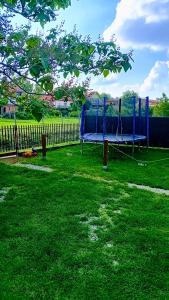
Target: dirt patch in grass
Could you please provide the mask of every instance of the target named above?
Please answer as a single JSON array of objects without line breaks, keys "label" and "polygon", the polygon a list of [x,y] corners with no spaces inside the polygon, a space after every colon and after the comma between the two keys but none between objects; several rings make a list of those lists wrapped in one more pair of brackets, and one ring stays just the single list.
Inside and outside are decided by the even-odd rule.
[{"label": "dirt patch in grass", "polygon": [[43,171],[48,172],[52,172],[53,170],[53,169],[47,166],[40,166],[27,163],[22,163],[23,161],[25,162],[25,158],[19,157],[13,156],[15,157],[10,157],[4,158],[0,160],[1,162],[9,165],[13,165],[17,167],[24,167],[29,169]]},{"label": "dirt patch in grass", "polygon": [[1,188],[0,191],[0,203],[5,201],[5,199],[8,193],[11,188],[9,187],[3,187],[5,188]]},{"label": "dirt patch in grass", "polygon": [[15,166],[18,167],[23,167],[33,170],[35,170],[47,172],[51,172],[54,170],[50,168],[45,166],[41,166],[30,164],[26,164],[16,163]]},{"label": "dirt patch in grass", "polygon": [[168,196],[169,196],[169,190],[159,188],[153,187],[142,185],[135,184],[131,183],[128,183],[128,186],[131,188],[135,188],[143,190],[145,190],[158,194],[164,194]]},{"label": "dirt patch in grass", "polygon": [[13,165],[14,164],[18,163],[19,162],[23,161],[23,158],[22,157],[12,156],[10,157],[6,157],[0,158],[0,162]]},{"label": "dirt patch in grass", "polygon": [[116,180],[111,180],[105,179],[99,176],[94,176],[84,173],[76,173],[75,172],[74,177],[81,177],[85,179],[89,179],[99,182],[105,183],[110,185],[113,184],[118,184],[120,183]]}]

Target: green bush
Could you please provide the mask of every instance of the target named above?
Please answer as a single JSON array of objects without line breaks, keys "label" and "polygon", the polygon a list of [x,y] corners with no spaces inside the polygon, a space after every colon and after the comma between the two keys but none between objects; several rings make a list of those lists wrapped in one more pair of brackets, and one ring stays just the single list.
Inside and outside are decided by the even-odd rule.
[{"label": "green bush", "polygon": [[1,117],[7,119],[14,119],[14,113],[4,113],[6,114],[2,114]]},{"label": "green bush", "polygon": [[54,117],[52,116],[57,117],[61,116],[61,112],[58,110],[54,108],[50,109],[50,110],[48,114],[49,118],[50,116]]},{"label": "green bush", "polygon": [[169,101],[163,100],[161,100],[153,109],[153,115],[157,117],[168,117],[169,115]]},{"label": "green bush", "polygon": [[69,112],[67,108],[62,108],[61,110],[60,108],[60,113],[62,117],[68,117],[69,116]]},{"label": "green bush", "polygon": [[18,119],[25,120],[29,120],[33,119],[33,117],[31,113],[23,111],[20,111],[16,112],[16,118]]},{"label": "green bush", "polygon": [[71,117],[79,117],[80,113],[80,111],[71,111],[69,115]]}]

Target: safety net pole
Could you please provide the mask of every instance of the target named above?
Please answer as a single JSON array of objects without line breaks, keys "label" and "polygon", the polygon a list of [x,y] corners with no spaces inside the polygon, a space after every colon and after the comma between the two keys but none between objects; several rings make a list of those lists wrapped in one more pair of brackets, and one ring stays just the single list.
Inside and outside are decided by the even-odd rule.
[{"label": "safety net pole", "polygon": [[[119,131],[121,116],[121,97],[118,102],[118,111],[117,124],[116,133],[116,137],[118,140]],[[121,130],[120,128],[120,132],[121,134]]]},{"label": "safety net pole", "polygon": [[142,100],[143,99],[139,98],[139,112],[138,110],[139,118],[139,134],[141,134],[141,130],[142,126],[141,127],[142,123],[141,125],[142,121]]},{"label": "safety net pole", "polygon": [[96,133],[98,133],[98,117],[99,103],[99,99],[97,100],[96,111]]},{"label": "safety net pole", "polygon": [[136,98],[134,95],[133,100],[133,134],[132,149],[132,155],[134,155],[134,149],[135,143],[135,139],[136,125]]},{"label": "safety net pole", "polygon": [[82,107],[81,119],[80,134],[80,138],[82,139],[84,134],[84,130],[85,120],[85,108],[86,110],[85,103]]},{"label": "safety net pole", "polygon": [[149,98],[147,95],[146,100],[146,130],[147,144],[147,149],[149,146]]},{"label": "safety net pole", "polygon": [[106,99],[107,101],[106,97],[104,97],[103,106],[103,140],[104,140],[106,132],[106,101],[107,103]]},{"label": "safety net pole", "polygon": [[120,97],[119,102],[119,117],[118,115],[119,120],[118,120],[120,127],[120,133],[122,136],[122,125],[121,112],[122,101]]},{"label": "safety net pole", "polygon": [[133,100],[133,141],[135,137],[136,125],[136,98],[134,95]]}]

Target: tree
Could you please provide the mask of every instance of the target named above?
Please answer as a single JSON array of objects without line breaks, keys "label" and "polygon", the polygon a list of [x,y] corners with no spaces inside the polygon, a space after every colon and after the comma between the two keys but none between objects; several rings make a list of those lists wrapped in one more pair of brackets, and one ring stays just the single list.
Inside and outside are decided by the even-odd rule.
[{"label": "tree", "polygon": [[[100,38],[97,42],[92,42],[89,36],[84,38],[75,30],[70,33],[66,33],[63,29],[63,24],[49,31],[45,36],[30,34],[30,26],[24,25],[18,28],[14,28],[11,23],[11,17],[18,14],[29,20],[36,22],[40,22],[41,26],[44,26],[46,22],[56,19],[56,11],[61,8],[65,8],[72,4],[70,0],[19,0],[0,0],[1,7],[0,18],[0,78],[1,82],[0,87],[0,97],[7,98],[10,96],[12,85],[19,86],[26,94],[39,96],[43,94],[47,94],[54,95],[56,99],[63,99],[67,100],[69,98],[83,102],[85,101],[85,97],[89,81],[84,81],[81,85],[70,77],[78,78],[82,74],[92,74],[96,76],[101,74],[105,77],[109,75],[109,71],[117,73],[123,70],[126,71],[131,68],[131,52],[123,54],[114,42],[103,42]],[[34,85],[38,86],[44,91],[38,94],[37,92],[28,90],[22,83],[21,78],[26,79]]]},{"label": "tree", "polygon": [[160,97],[159,102],[153,109],[153,114],[154,116],[158,116],[162,117],[169,116],[169,99],[165,93],[163,93],[161,99]]},{"label": "tree", "polygon": [[107,93],[103,93],[105,92],[101,93],[100,92],[99,96],[102,100],[105,96],[107,99],[111,99],[112,98],[111,94]]},{"label": "tree", "polygon": [[0,98],[0,108],[5,105],[7,105],[8,101],[7,103],[7,100],[2,98],[1,100]]},{"label": "tree", "polygon": [[110,94],[102,92],[103,93],[96,92],[98,91],[93,91],[91,94],[91,98],[94,99],[103,99],[105,97],[109,99],[112,97]]},{"label": "tree", "polygon": [[133,112],[133,97],[136,97],[136,106],[138,102],[138,95],[135,91],[131,90],[132,91],[128,90],[124,92],[121,97],[122,101],[122,111],[123,113],[129,115],[127,114],[132,114]]},{"label": "tree", "polygon": [[54,20],[56,20],[57,12],[57,10],[62,9],[60,8],[64,9],[71,5],[71,0],[20,0],[0,0],[0,4],[2,8],[4,8],[12,14],[19,14],[28,19],[35,22],[39,22],[43,25],[47,22]]},{"label": "tree", "polygon": [[107,110],[106,111],[107,115],[111,116],[115,116],[116,115],[117,117],[117,112],[115,108],[114,108],[112,103],[107,106]]}]

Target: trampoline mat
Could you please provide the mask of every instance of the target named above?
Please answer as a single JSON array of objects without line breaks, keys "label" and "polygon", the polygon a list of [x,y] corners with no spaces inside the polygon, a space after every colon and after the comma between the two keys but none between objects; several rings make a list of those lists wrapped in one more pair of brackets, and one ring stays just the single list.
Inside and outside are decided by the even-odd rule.
[{"label": "trampoline mat", "polygon": [[107,140],[111,143],[121,143],[134,142],[144,140],[146,139],[146,136],[142,135],[124,134],[120,135],[112,134],[107,134],[103,135],[102,133],[86,133],[80,138],[85,141],[96,142],[104,142],[102,141]]}]

